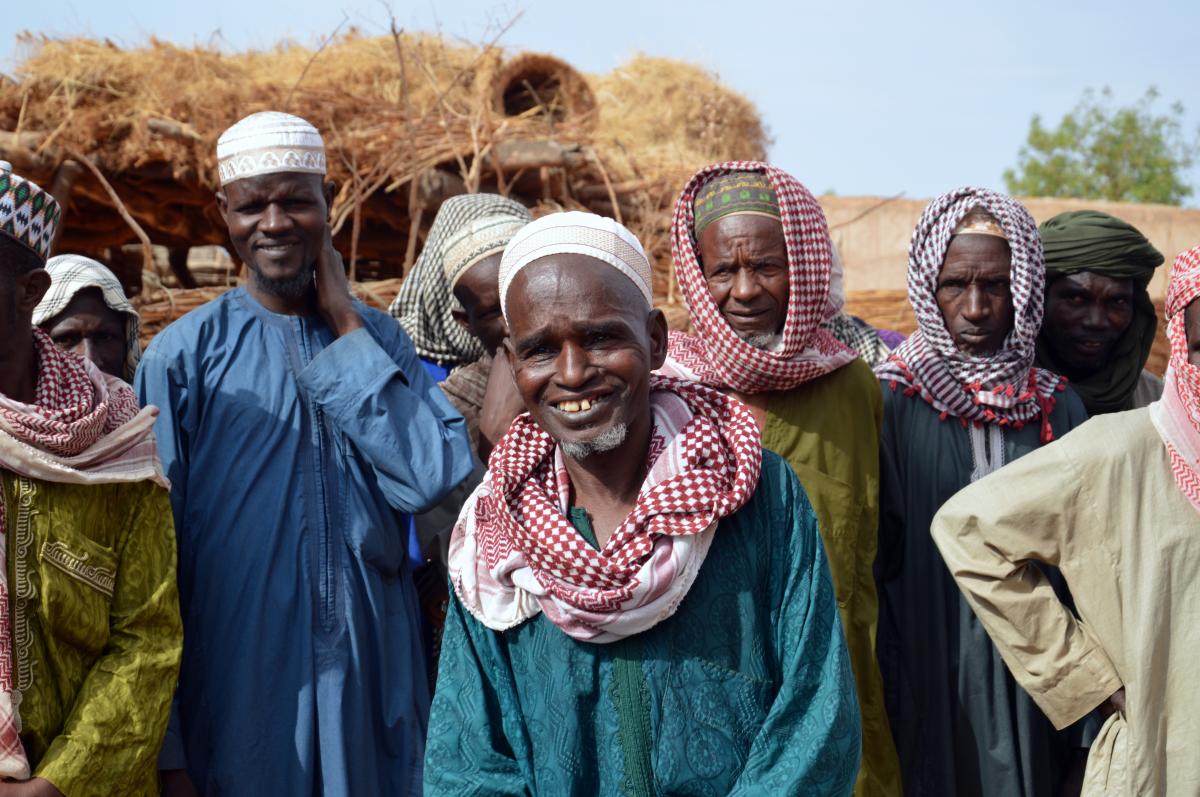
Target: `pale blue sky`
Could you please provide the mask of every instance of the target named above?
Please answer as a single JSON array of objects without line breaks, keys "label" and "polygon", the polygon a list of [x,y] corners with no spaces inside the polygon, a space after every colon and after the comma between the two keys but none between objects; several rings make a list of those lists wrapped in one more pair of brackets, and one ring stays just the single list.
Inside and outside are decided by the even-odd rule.
[{"label": "pale blue sky", "polygon": [[[500,42],[509,48],[552,52],[588,72],[607,71],[637,52],[681,58],[707,66],[756,102],[773,136],[772,159],[819,192],[927,197],[966,183],[1002,188],[1001,171],[1014,163],[1034,112],[1054,122],[1077,102],[1085,87],[1111,86],[1119,103],[1134,102],[1150,84],[1159,87],[1165,101],[1183,100],[1192,129],[1200,124],[1200,48],[1194,39],[1200,27],[1200,2],[1193,0],[1058,2],[904,2],[776,3],[747,0],[660,2],[656,0],[610,0],[589,5],[561,0],[414,0],[404,3],[298,0],[289,3],[213,0],[192,2],[55,0],[47,3],[15,2],[4,12],[5,28],[59,35],[90,35],[133,46],[152,36],[184,44],[214,41],[229,49],[265,48],[286,37],[313,44],[345,18],[368,33],[385,33],[390,13],[408,30],[434,30],[478,42],[520,11],[524,14]],[[12,33],[0,34],[0,71],[11,71],[19,55]],[[1200,167],[1188,176],[1200,196]]]}]

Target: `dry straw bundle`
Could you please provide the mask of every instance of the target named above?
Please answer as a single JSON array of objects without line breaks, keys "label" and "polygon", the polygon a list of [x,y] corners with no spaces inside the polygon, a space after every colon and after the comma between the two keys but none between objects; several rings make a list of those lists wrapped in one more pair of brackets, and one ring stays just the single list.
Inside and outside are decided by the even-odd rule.
[{"label": "dry straw bundle", "polygon": [[[588,78],[554,56],[527,53],[509,57],[497,46],[452,44],[438,36],[400,33],[370,38],[353,31],[333,35],[316,49],[287,43],[269,51],[229,54],[210,47],[182,47],[154,40],[142,48],[124,49],[107,42],[23,37],[31,53],[10,79],[0,79],[0,155],[66,201],[66,224],[57,248],[116,261],[118,246],[140,242],[168,247],[179,279],[187,285],[186,248],[227,242],[212,193],[216,190],[215,140],[228,125],[254,110],[283,109],[306,117],[321,129],[327,144],[330,176],[339,186],[332,214],[337,241],[359,279],[400,277],[413,261],[441,201],[457,193],[495,190],[538,209],[583,208],[617,217],[643,236],[657,265],[656,287],[663,297],[671,295],[667,234],[671,206],[687,172],[713,160],[762,156],[767,139],[751,104],[699,68],[640,56],[611,74]],[[138,283],[141,264],[112,263],[127,282]]]}]

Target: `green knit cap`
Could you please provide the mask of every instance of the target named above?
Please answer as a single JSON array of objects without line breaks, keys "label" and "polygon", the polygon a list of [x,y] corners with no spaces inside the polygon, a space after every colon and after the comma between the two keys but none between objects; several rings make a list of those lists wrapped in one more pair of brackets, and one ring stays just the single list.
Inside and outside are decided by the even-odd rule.
[{"label": "green knit cap", "polygon": [[766,174],[758,172],[738,171],[716,177],[701,187],[694,204],[695,236],[699,236],[705,227],[723,216],[745,213],[781,218],[781,212],[777,195]]}]

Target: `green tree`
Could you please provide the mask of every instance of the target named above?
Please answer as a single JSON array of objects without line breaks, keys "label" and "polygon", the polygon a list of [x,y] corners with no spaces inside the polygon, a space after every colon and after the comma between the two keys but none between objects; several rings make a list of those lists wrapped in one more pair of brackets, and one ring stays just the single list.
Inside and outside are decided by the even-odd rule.
[{"label": "green tree", "polygon": [[1040,116],[1034,115],[1026,142],[1020,149],[1016,168],[1003,172],[1009,193],[1028,196],[1067,197],[1149,203],[1179,204],[1193,193],[1193,188],[1183,179],[1200,151],[1200,131],[1190,137],[1184,130],[1184,107],[1177,101],[1164,113],[1156,113],[1159,92],[1152,87],[1133,106],[1114,108],[1112,92],[1106,86],[1098,95],[1091,89],[1086,90],[1079,104],[1052,129],[1045,127]]}]

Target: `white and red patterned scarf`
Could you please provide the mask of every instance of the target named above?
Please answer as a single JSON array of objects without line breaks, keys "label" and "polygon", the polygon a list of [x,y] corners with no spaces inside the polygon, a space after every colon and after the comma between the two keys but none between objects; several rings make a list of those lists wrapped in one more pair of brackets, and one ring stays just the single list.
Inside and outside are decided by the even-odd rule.
[{"label": "white and red patterned scarf", "polygon": [[1200,368],[1189,362],[1184,310],[1200,296],[1200,245],[1179,254],[1174,263],[1166,296],[1167,334],[1172,348],[1162,398],[1150,405],[1150,417],[1168,452],[1174,478],[1180,490],[1195,508],[1200,512]]},{"label": "white and red patterned scarf", "polygon": [[[746,393],[788,390],[833,371],[856,359],[857,354],[819,326],[837,313],[829,290],[833,259],[832,244],[823,210],[808,189],[786,172],[762,162],[740,161],[710,165],[699,171],[686,185],[676,204],[672,225],[672,250],[675,271],[689,309],[694,335],[671,333],[668,360],[661,373],[697,381],[717,388]],[[762,350],[741,339],[725,320],[711,294],[697,254],[698,245],[694,231],[694,201],[704,185],[715,177],[737,171],[763,172],[768,176],[779,202],[789,265],[789,289],[787,313],[779,345],[771,350]]]},{"label": "white and red patterned scarf", "polygon": [[[894,390],[903,385],[905,395],[918,395],[940,412],[941,418],[955,417],[963,424],[994,424],[1018,429],[1040,417],[1043,444],[1054,438],[1050,420],[1056,392],[1065,389],[1066,379],[1033,366],[1036,340],[1042,323],[1045,275],[1043,251],[1036,223],[1023,204],[1002,193],[965,186],[933,200],[921,215],[909,248],[908,293],[918,324],[918,331],[906,339],[876,371],[878,378]],[[998,220],[1012,251],[1011,286],[1015,324],[998,353],[988,356],[973,356],[960,351],[955,345],[936,300],[938,279],[953,232],[973,208],[982,208]]]},{"label": "white and red patterned scarf", "polygon": [[491,455],[488,474],[462,510],[449,547],[450,578],[461,603],[482,623],[493,630],[507,630],[542,612],[572,638],[598,643],[610,642],[647,630],[673,614],[690,588],[707,553],[718,521],[743,507],[758,485],[762,455],[758,428],[745,406],[711,388],[655,374],[651,379],[651,406],[655,427],[648,472],[633,509],[600,551],[588,545],[569,519],[570,483],[558,445],[526,414],[518,417]]},{"label": "white and red patterned scarf", "polygon": [[[0,468],[31,478],[65,483],[97,483],[151,479],[167,487],[157,456],[152,429],[157,411],[150,407],[139,412],[133,389],[120,380],[102,373],[89,362],[56,346],[46,333],[34,328],[34,343],[39,357],[35,404],[25,404],[0,395]],[[31,772],[20,738],[19,693],[15,690],[14,665],[9,607],[5,503],[0,484],[0,726],[0,778],[27,779]]]}]

